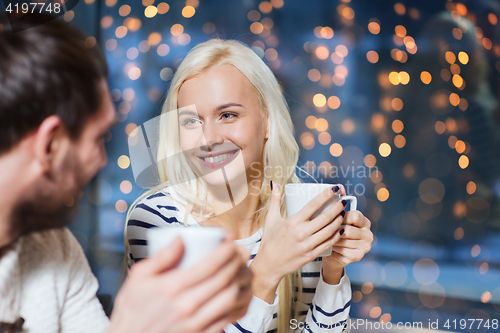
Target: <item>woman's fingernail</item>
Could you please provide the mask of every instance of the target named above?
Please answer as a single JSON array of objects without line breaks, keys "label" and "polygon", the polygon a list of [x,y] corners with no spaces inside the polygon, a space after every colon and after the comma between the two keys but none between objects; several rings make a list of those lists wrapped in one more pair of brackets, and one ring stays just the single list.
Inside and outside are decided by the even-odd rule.
[{"label": "woman's fingernail", "polygon": [[346,200],[342,200],[342,205],[343,203],[344,207],[346,206],[347,202]]},{"label": "woman's fingernail", "polygon": [[343,235],[345,231],[343,230],[345,229],[340,229],[340,232],[339,230],[340,235]]},{"label": "woman's fingernail", "polygon": [[340,213],[342,216],[343,217],[345,217],[345,211],[343,211]]},{"label": "woman's fingernail", "polygon": [[332,188],[332,192],[334,193],[338,192],[339,188],[340,187],[336,185]]},{"label": "woman's fingernail", "polygon": [[273,183],[271,179],[270,184],[270,188],[272,192],[273,189]]}]

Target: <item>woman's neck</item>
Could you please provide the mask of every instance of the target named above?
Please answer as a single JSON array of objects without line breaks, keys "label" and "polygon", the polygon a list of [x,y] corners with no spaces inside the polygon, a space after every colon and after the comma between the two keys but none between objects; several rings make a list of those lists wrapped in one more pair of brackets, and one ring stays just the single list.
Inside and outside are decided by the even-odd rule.
[{"label": "woman's neck", "polygon": [[248,186],[248,191],[246,196],[241,200],[234,200],[234,206],[219,213],[214,217],[206,219],[194,216],[198,223],[205,226],[219,226],[232,235],[236,239],[243,239],[249,237],[259,230],[260,226],[257,218],[258,214],[256,212],[260,207],[260,187],[253,183],[252,186]]}]

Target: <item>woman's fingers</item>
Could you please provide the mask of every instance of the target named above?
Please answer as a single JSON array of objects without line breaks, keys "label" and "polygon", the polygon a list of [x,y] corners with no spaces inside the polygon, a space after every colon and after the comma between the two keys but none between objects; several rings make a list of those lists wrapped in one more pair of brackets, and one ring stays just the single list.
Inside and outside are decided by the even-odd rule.
[{"label": "woman's fingers", "polygon": [[304,227],[307,228],[309,234],[313,234],[333,222],[336,218],[340,217],[340,220],[343,221],[343,217],[339,214],[344,210],[345,207],[342,201],[338,201],[331,207],[310,221],[305,221]]},{"label": "woman's fingers", "polygon": [[345,215],[344,222],[344,224],[348,225],[352,225],[361,228],[368,228],[368,230],[371,226],[371,223],[369,219],[364,216],[360,211],[356,210],[354,211],[347,211]]},{"label": "woman's fingers", "polygon": [[343,218],[341,215],[337,215],[337,217],[327,225],[310,236],[307,241],[307,248],[312,249],[332,238],[342,224]]},{"label": "woman's fingers", "polygon": [[282,219],[281,214],[281,190],[278,183],[270,181],[271,192],[268,212],[266,216],[265,222],[266,224],[271,223],[275,223]]},{"label": "woman's fingers", "polygon": [[308,221],[313,214],[319,209],[329,200],[333,198],[340,189],[337,185],[330,187],[323,191],[314,198],[300,210],[300,211],[293,215],[300,221]]},{"label": "woman's fingers", "polygon": [[364,257],[365,253],[364,251],[358,249],[354,249],[343,247],[336,246],[333,246],[331,250],[339,254],[343,257],[347,264],[354,262],[359,261]]},{"label": "woman's fingers", "polygon": [[339,232],[335,232],[332,236],[322,243],[317,246],[310,252],[312,260],[317,257],[322,253],[332,247],[340,238],[340,234]]}]

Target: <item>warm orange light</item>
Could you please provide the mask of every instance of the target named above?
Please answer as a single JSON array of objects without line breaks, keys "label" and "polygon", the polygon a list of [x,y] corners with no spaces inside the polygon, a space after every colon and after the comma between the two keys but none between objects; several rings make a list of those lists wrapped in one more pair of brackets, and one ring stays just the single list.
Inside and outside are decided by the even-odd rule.
[{"label": "warm orange light", "polygon": [[273,6],[270,2],[266,1],[264,1],[259,4],[259,10],[263,13],[268,13],[272,11]]},{"label": "warm orange light", "polygon": [[131,7],[128,5],[122,5],[119,9],[119,15],[121,16],[125,16],[129,15],[131,11]]},{"label": "warm orange light", "polygon": [[336,96],[330,96],[328,99],[328,106],[332,109],[338,109],[340,107],[341,103],[340,99]]},{"label": "warm orange light", "polygon": [[338,52],[342,57],[346,57],[348,54],[348,50],[346,46],[344,45],[338,45],[337,47],[336,45],[335,52]]},{"label": "warm orange light", "polygon": [[153,18],[158,12],[158,11],[157,7],[151,5],[151,6],[146,7],[144,13],[145,17],[149,18]]},{"label": "warm orange light", "polygon": [[463,155],[459,158],[458,164],[459,163],[460,168],[465,169],[469,164],[469,160],[467,156]]},{"label": "warm orange light", "polygon": [[335,143],[331,145],[329,150],[331,155],[335,157],[337,157],[341,155],[343,151],[343,149],[341,145],[337,143]]},{"label": "warm orange light", "polygon": [[312,82],[316,82],[320,80],[321,78],[321,73],[316,69],[310,69],[308,73],[308,77]]},{"label": "warm orange light", "polygon": [[449,99],[451,105],[455,106],[459,105],[460,101],[460,97],[455,93],[451,93]]},{"label": "warm orange light", "polygon": [[447,62],[451,64],[455,63],[456,59],[456,57],[454,53],[450,51],[447,51],[445,54],[445,58]]},{"label": "warm orange light", "polygon": [[328,58],[330,53],[329,54],[329,49],[325,46],[319,46],[318,48],[317,46],[315,53],[316,55],[319,59],[324,60]]},{"label": "warm orange light", "polygon": [[422,71],[420,76],[421,80],[424,84],[428,84],[432,81],[432,77],[430,73],[426,71]]},{"label": "warm orange light", "polygon": [[367,60],[371,63],[377,63],[379,59],[379,56],[377,52],[372,50],[367,52]]},{"label": "warm orange light", "polygon": [[304,149],[309,150],[313,148],[314,148],[315,143],[314,138],[311,133],[306,132],[301,135],[300,140],[301,143],[304,148]]},{"label": "warm orange light", "polygon": [[464,65],[468,63],[469,59],[469,57],[467,53],[462,51],[460,53],[459,51],[458,57],[459,61],[463,64],[464,64]]},{"label": "warm orange light", "polygon": [[353,120],[351,119],[344,119],[346,120],[342,121],[341,126],[342,131],[346,134],[351,134],[355,129],[355,124]]},{"label": "warm orange light", "polygon": [[390,145],[386,143],[381,143],[379,147],[379,153],[382,157],[386,157],[390,155],[391,153],[391,147]]},{"label": "warm orange light", "polygon": [[316,127],[316,123],[317,119],[316,117],[311,115],[307,117],[305,123],[308,128],[313,129]]},{"label": "warm orange light", "polygon": [[175,36],[179,36],[183,33],[184,29],[184,27],[180,24],[174,24],[171,28],[170,30],[172,35]]},{"label": "warm orange light", "polygon": [[259,22],[253,22],[250,27],[250,31],[255,34],[259,34],[263,32],[264,28],[264,26]]},{"label": "warm orange light", "polygon": [[452,80],[453,84],[458,88],[462,87],[463,83],[464,83],[463,78],[459,75],[453,75]]},{"label": "warm orange light", "polygon": [[399,98],[394,98],[391,102],[391,107],[396,111],[400,111],[403,107],[403,101]]},{"label": "warm orange light", "polygon": [[164,14],[168,12],[170,8],[170,7],[167,3],[163,2],[162,2],[158,4],[157,9],[158,14]]},{"label": "warm orange light", "polygon": [[380,24],[376,22],[370,22],[368,25],[368,30],[373,34],[379,34],[380,32]]},{"label": "warm orange light", "polygon": [[318,141],[323,145],[328,145],[331,141],[331,135],[327,132],[321,132],[318,136]]},{"label": "warm orange light", "polygon": [[127,194],[131,192],[132,190],[132,185],[130,181],[126,180],[125,180],[121,182],[120,186],[120,190],[125,194]]},{"label": "warm orange light", "polygon": [[401,25],[399,25],[395,27],[395,31],[396,35],[402,38],[404,38],[406,35],[407,31],[405,27]]},{"label": "warm orange light", "polygon": [[496,15],[493,13],[489,13],[488,15],[488,19],[490,23],[490,24],[495,25],[498,23],[498,19]]},{"label": "warm orange light", "polygon": [[445,132],[446,128],[446,127],[445,123],[441,121],[437,121],[435,124],[435,129],[438,134],[443,134]]},{"label": "warm orange light", "polygon": [[318,118],[316,124],[316,129],[321,132],[326,131],[328,128],[328,121],[326,119],[322,118]]},{"label": "warm orange light", "polygon": [[115,31],[115,35],[117,38],[121,38],[125,37],[128,31],[128,29],[124,26],[118,26]]},{"label": "warm orange light", "polygon": [[460,40],[462,39],[463,35],[463,33],[461,29],[459,28],[453,28],[452,33],[455,39]]},{"label": "warm orange light", "polygon": [[475,183],[473,181],[469,181],[469,182],[466,187],[466,190],[469,195],[471,195],[476,192],[477,187]]},{"label": "warm orange light", "polygon": [[323,94],[317,93],[319,94],[314,95],[313,100],[313,104],[317,107],[321,107],[325,106],[326,102],[326,98]]},{"label": "warm orange light", "polygon": [[[385,188],[380,188],[377,192],[377,199],[382,202],[386,201],[389,197],[389,191]],[[374,318],[376,318],[375,317],[371,317]],[[377,317],[379,316],[375,316]]]},{"label": "warm orange light", "polygon": [[365,156],[364,161],[365,166],[370,167],[371,167],[375,166],[376,162],[376,157],[374,156],[375,155],[369,154]]},{"label": "warm orange light", "polygon": [[148,37],[148,43],[149,41],[150,45],[155,46],[159,44],[161,42],[162,38],[161,34],[157,32],[152,32]]},{"label": "warm orange light", "polygon": [[395,133],[401,133],[403,131],[404,127],[404,125],[402,121],[398,119],[395,119],[392,124],[392,128]]},{"label": "warm orange light", "polygon": [[126,212],[128,207],[127,203],[123,200],[118,200],[115,205],[116,210],[121,213],[125,213]]},{"label": "warm orange light", "polygon": [[406,7],[401,3],[396,3],[394,6],[394,8],[395,12],[399,15],[404,15],[406,11]]},{"label": "warm orange light", "polygon": [[182,16],[186,18],[191,18],[195,13],[195,8],[191,6],[185,6],[182,10]]},{"label": "warm orange light", "polygon": [[394,139],[394,143],[397,148],[401,148],[405,146],[406,142],[406,140],[404,136],[402,135],[397,135]]}]

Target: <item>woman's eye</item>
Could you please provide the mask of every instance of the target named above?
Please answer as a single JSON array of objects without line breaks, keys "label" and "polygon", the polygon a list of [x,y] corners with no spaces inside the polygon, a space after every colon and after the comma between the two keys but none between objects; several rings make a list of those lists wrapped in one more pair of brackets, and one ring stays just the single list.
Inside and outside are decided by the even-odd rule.
[{"label": "woman's eye", "polygon": [[192,125],[196,123],[197,120],[192,118],[184,120],[183,125],[184,126]]},{"label": "woman's eye", "polygon": [[237,115],[230,113],[223,113],[222,116],[222,118],[227,119],[231,119],[237,116]]}]

